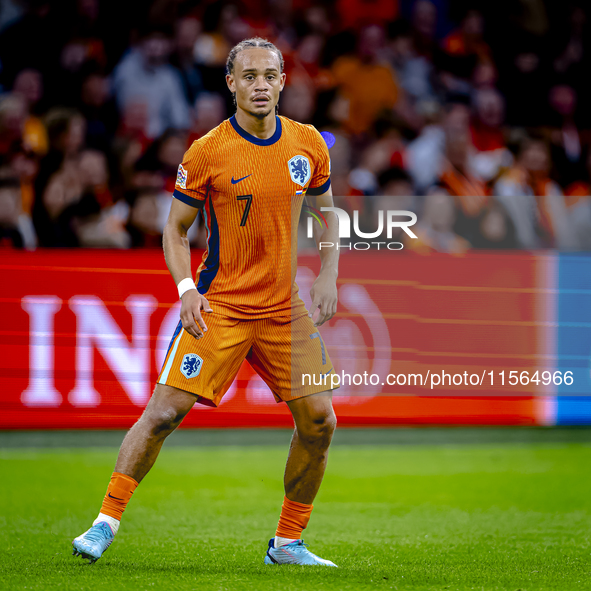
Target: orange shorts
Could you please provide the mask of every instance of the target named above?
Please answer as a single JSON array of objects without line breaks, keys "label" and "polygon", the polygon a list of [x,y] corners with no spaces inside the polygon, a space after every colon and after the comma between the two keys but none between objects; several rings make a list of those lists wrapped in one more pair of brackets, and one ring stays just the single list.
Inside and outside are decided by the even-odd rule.
[{"label": "orange shorts", "polygon": [[[330,375],[335,372],[326,348],[318,330],[306,313],[296,316],[280,316],[250,320],[236,319],[215,313],[203,314],[207,329],[204,337],[198,340],[184,330],[180,322],[172,338],[158,382],[195,394],[199,402],[211,406],[218,406],[222,398],[231,385],[245,359],[267,384],[273,393],[277,402],[292,400],[331,389]],[[303,378],[303,374],[309,374],[311,378]],[[319,376],[326,376],[326,381],[321,380]]]}]

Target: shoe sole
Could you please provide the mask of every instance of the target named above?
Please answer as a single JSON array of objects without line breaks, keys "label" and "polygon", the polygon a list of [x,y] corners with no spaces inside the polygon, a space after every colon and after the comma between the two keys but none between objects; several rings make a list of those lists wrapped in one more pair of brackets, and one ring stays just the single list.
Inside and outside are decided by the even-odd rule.
[{"label": "shoe sole", "polygon": [[93,564],[101,557],[96,557],[84,551],[79,549],[74,545],[73,546],[72,556],[80,556],[81,558],[89,561],[89,564]]},{"label": "shoe sole", "polygon": [[[332,567],[339,568],[334,564],[329,564],[318,563],[314,564],[287,564],[287,566],[319,566]],[[280,565],[285,563],[280,563],[271,559],[269,555],[266,555],[264,560],[264,564],[267,565]]]}]

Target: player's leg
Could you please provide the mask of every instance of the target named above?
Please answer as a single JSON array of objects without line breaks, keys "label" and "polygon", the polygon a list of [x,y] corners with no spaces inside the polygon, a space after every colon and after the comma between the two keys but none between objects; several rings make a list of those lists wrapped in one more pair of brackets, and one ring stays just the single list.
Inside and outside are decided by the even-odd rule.
[{"label": "player's leg", "polygon": [[[326,466],[328,450],[336,424],[336,419],[332,408],[331,381],[330,376],[334,371],[330,358],[318,331],[305,312],[297,317],[275,317],[262,320],[249,358],[250,363],[272,390],[277,400],[287,402],[294,418],[295,429],[291,444],[284,478],[285,494],[276,535],[270,542],[265,560],[265,564],[319,564],[335,566],[332,562],[321,559],[309,552],[300,538],[309,520],[313,502],[322,480]],[[315,376],[312,381],[303,379],[303,373]]]},{"label": "player's leg", "polygon": [[332,406],[332,393],[328,391],[287,402],[295,422],[284,478],[285,494],[280,517],[275,537],[270,543],[265,562],[269,564],[298,564],[336,566],[333,562],[321,558],[313,554],[304,546],[301,535],[308,523],[313,507],[313,503],[322,481],[327,463],[329,448],[336,425],[336,419]]},{"label": "player's leg", "polygon": [[[214,406],[218,404],[237,372],[250,346],[250,325],[214,313],[208,316],[208,331],[205,337],[197,341],[179,325],[172,338],[155,391],[142,416],[125,437],[99,516],[91,529],[74,541],[74,550],[93,560],[98,559],[110,544],[119,526],[121,516],[136,487],[152,467],[167,436],[174,430],[197,401]],[[85,539],[89,544],[83,545]]]},{"label": "player's leg", "polygon": [[302,504],[311,505],[315,498],[323,478],[327,462],[329,448],[336,425],[336,419],[332,405],[332,391],[327,391],[318,394],[312,395],[287,402],[294,419],[295,427],[291,442],[284,478],[285,495],[289,500]]},{"label": "player's leg", "polygon": [[121,446],[115,467],[115,472],[126,475],[132,478],[139,484],[154,464],[166,437],[176,429],[197,400],[196,395],[168,385],[157,384],[154,393],[140,418],[127,434]]},{"label": "player's leg", "polygon": [[92,527],[73,541],[73,553],[88,559],[92,562],[97,560],[111,544],[118,529],[122,515],[135,489],[154,464],[166,437],[176,429],[197,400],[195,395],[167,385],[157,384],[152,397],[140,418],[126,435],[120,449],[114,472],[112,476],[99,514]]}]

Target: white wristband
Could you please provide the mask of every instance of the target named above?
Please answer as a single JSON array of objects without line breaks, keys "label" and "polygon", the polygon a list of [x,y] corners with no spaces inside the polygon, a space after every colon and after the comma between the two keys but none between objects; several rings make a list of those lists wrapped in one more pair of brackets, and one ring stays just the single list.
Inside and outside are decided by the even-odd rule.
[{"label": "white wristband", "polygon": [[185,278],[179,282],[177,286],[179,297],[180,300],[184,293],[190,290],[197,289],[194,280],[190,278]]}]

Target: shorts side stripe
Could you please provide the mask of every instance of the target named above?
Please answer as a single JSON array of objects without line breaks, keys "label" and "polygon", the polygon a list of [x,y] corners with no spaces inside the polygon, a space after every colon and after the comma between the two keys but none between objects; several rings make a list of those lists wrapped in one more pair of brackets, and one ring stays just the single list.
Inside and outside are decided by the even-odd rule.
[{"label": "shorts side stripe", "polygon": [[162,384],[166,384],[171,367],[180,341],[182,336],[182,331],[181,331],[174,342],[174,345],[170,353],[166,364],[158,381],[158,383]]},{"label": "shorts side stripe", "polygon": [[[178,335],[182,329],[182,320],[179,320],[179,322],[169,343],[169,344],[165,358],[165,362],[163,364],[163,368],[166,363],[166,360],[168,360],[169,354],[173,346],[175,340]],[[161,370],[159,371],[162,371],[162,367]]]}]

